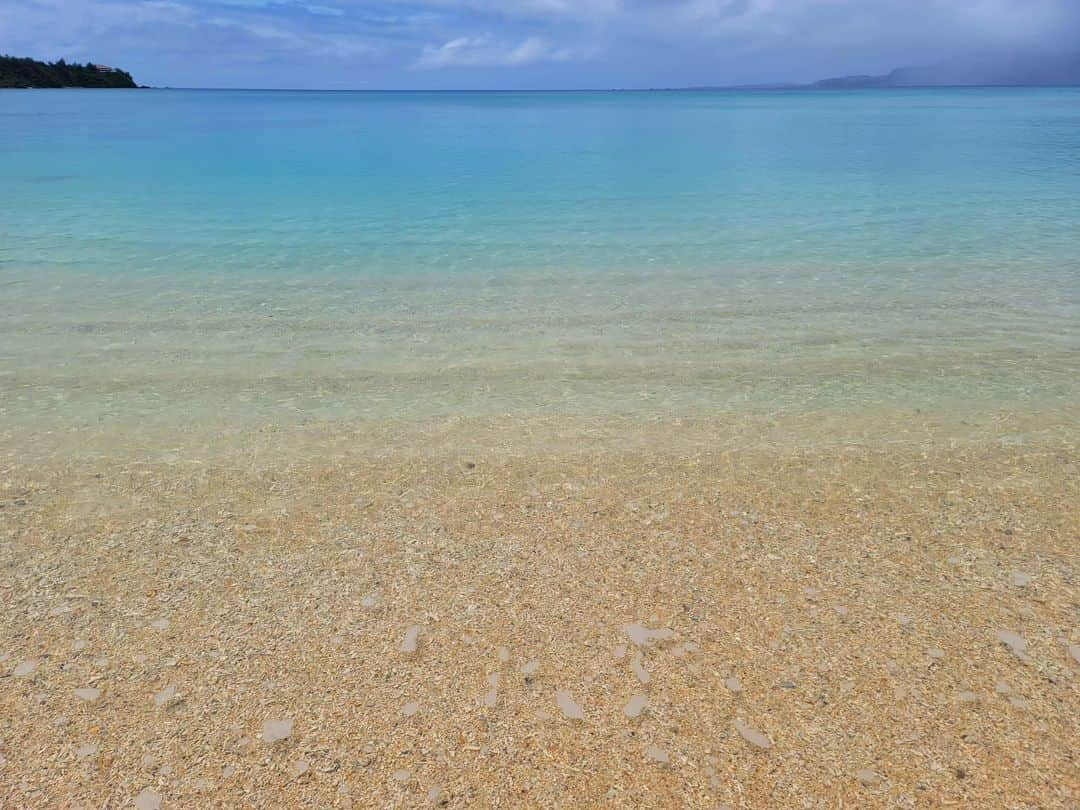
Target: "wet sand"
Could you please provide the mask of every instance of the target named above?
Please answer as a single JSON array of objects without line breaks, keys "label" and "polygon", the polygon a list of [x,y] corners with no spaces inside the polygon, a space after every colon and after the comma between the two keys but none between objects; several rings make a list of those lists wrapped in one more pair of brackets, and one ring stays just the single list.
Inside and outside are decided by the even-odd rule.
[{"label": "wet sand", "polygon": [[1080,528],[1080,469],[1072,414],[1050,431],[987,417],[966,435],[913,418],[891,438],[857,431],[834,442],[778,440],[760,424],[637,426],[613,424],[577,441],[553,442],[517,427],[460,425],[410,441],[393,432],[296,437],[307,453],[289,453],[281,435],[195,449],[188,436],[164,457],[85,450],[46,456],[7,448],[0,483],[0,805],[7,807],[840,807],[1076,807],[1080,704],[1077,549]]}]

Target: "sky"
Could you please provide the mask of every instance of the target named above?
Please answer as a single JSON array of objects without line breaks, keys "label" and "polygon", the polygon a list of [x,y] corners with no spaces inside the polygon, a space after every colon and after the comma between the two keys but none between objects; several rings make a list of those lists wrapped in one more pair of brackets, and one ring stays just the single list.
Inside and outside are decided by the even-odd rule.
[{"label": "sky", "polygon": [[360,89],[515,89],[646,88],[812,81],[827,76],[886,72],[897,66],[933,64],[951,58],[1010,53],[1052,53],[1074,48],[1080,39],[1080,0],[0,0],[0,54],[101,62],[125,67],[141,83],[159,86]]}]

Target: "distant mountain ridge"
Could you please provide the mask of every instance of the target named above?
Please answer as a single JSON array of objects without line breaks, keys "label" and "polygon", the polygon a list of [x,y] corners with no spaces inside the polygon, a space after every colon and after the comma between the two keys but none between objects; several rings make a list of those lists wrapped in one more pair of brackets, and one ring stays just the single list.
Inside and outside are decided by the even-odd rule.
[{"label": "distant mountain ridge", "polygon": [[67,63],[63,59],[50,63],[27,58],[20,58],[0,55],[0,88],[134,88],[138,87],[131,75],[125,71],[108,66],[90,63],[85,64]]},{"label": "distant mountain ridge", "polygon": [[1014,55],[951,61],[931,66],[901,67],[882,75],[856,75],[828,78],[812,83],[810,87],[821,89],[885,88],[949,86],[1063,86],[1080,85],[1080,54],[1050,56]]}]

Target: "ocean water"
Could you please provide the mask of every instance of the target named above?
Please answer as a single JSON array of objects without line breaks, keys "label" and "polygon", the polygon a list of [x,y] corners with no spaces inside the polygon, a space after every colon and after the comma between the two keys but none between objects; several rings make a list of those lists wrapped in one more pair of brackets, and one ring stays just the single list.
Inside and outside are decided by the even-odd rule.
[{"label": "ocean water", "polygon": [[275,425],[494,417],[604,420],[613,417],[698,418],[745,413],[854,414],[874,411],[1068,411],[1080,394],[1080,89],[953,89],[855,92],[367,93],[164,91],[6,91],[0,95],[0,431],[6,442],[64,432],[81,435],[155,425]]}]

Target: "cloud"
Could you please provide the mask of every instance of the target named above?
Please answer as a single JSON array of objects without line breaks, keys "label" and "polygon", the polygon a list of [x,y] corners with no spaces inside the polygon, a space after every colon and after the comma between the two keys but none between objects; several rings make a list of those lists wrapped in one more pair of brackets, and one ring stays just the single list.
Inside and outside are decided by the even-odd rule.
[{"label": "cloud", "polygon": [[349,86],[416,87],[422,73],[424,87],[479,85],[492,87],[663,86],[812,80],[829,74],[882,72],[901,65],[931,64],[956,56],[985,56],[1015,51],[1035,52],[1080,50],[1080,0],[0,0],[0,50],[44,58],[92,59],[125,66],[145,83],[223,86]]},{"label": "cloud", "polygon": [[475,37],[458,37],[438,46],[426,46],[414,67],[421,69],[435,69],[453,67],[515,67],[544,62],[563,62],[573,60],[577,56],[571,49],[557,49],[541,37],[529,37],[515,44],[496,41],[489,35]]}]

